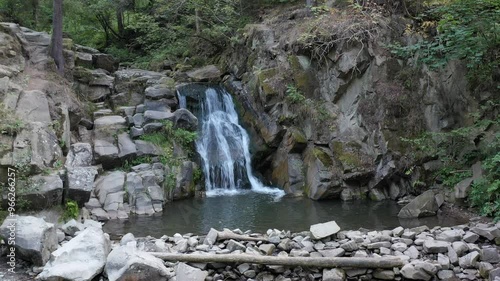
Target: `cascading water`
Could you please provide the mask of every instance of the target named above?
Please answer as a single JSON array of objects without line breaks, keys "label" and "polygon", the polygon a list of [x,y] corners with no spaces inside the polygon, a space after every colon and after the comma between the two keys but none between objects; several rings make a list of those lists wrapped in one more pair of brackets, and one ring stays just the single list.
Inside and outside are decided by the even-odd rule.
[{"label": "cascading water", "polygon": [[[226,194],[237,194],[246,189],[261,193],[270,193],[281,197],[285,195],[283,191],[275,188],[265,187],[252,173],[249,149],[249,136],[243,127],[239,125],[239,121],[232,98],[222,87],[216,86],[212,87],[197,85],[198,92],[200,88],[205,91],[198,93],[198,106],[197,113],[200,124],[200,133],[195,145],[202,160],[202,167],[205,177],[205,185],[208,196]],[[190,94],[188,90],[178,90],[181,107],[187,107],[186,96]]]}]

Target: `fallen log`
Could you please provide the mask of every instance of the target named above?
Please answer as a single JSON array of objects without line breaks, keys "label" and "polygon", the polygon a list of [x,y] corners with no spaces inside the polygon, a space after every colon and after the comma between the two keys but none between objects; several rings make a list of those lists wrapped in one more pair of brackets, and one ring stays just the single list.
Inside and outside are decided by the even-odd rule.
[{"label": "fallen log", "polygon": [[173,262],[208,263],[245,263],[271,265],[297,266],[308,267],[331,268],[338,267],[361,268],[388,268],[401,267],[406,263],[398,257],[369,258],[363,257],[292,257],[270,256],[264,256],[244,254],[177,254],[167,253],[149,252],[154,256],[166,261]]}]

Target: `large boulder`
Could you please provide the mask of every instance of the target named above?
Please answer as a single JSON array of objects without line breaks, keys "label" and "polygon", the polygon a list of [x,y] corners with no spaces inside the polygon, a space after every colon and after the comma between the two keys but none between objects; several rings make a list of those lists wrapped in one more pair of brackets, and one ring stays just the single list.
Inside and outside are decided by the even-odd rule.
[{"label": "large boulder", "polygon": [[19,182],[19,186],[23,187],[24,192],[18,194],[18,196],[29,203],[29,208],[35,210],[39,210],[56,206],[60,205],[62,203],[63,191],[63,181],[57,173],[56,173],[45,176],[41,175],[37,175],[32,177],[27,180]]},{"label": "large boulder", "polygon": [[158,281],[165,281],[174,276],[165,266],[161,260],[148,253],[137,250],[136,243],[132,242],[126,245],[115,248],[108,256],[105,268],[106,275],[108,276],[109,281],[124,280],[149,281],[153,280]]},{"label": "large boulder", "polygon": [[222,73],[215,65],[209,65],[191,71],[187,73],[188,77],[197,82],[216,82],[220,80]]},{"label": "large boulder", "polygon": [[439,208],[439,206],[436,200],[436,196],[434,190],[429,190],[418,196],[405,206],[402,208],[398,214],[398,218],[414,218],[430,216],[436,215]]},{"label": "large boulder", "polygon": [[76,201],[81,208],[85,203],[89,201],[96,177],[98,174],[98,167],[67,167],[67,181],[68,185],[66,198]]},{"label": "large boulder", "polygon": [[114,71],[118,70],[119,62],[113,58],[113,56],[106,54],[98,53],[100,54],[92,54],[93,64],[95,68],[100,68],[110,72],[114,72]]},{"label": "large boulder", "polygon": [[94,227],[88,227],[68,242],[62,245],[62,247],[53,252],[48,263],[44,266],[43,270],[38,277],[41,280],[62,280],[89,281],[102,272],[106,263],[107,256],[110,251],[110,243],[109,236],[102,231],[102,229]]},{"label": "large boulder", "polygon": [[94,142],[94,155],[96,162],[103,165],[106,169],[118,166],[120,162],[118,154],[119,154],[119,150],[117,146],[112,143],[105,140],[96,139]]},{"label": "large boulder", "polygon": [[10,218],[6,219],[0,228],[0,235],[6,239],[13,237],[11,233],[15,233],[16,258],[28,261],[38,266],[44,265],[50,259],[50,253],[57,249],[57,238],[56,229],[53,224],[45,222],[43,219],[30,216],[19,216],[14,219]]}]

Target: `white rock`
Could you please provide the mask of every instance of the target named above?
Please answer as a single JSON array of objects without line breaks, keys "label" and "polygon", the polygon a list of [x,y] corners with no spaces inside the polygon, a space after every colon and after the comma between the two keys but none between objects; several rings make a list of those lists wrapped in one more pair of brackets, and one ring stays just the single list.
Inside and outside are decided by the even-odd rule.
[{"label": "white rock", "polygon": [[312,225],[310,226],[310,230],[311,234],[314,239],[321,239],[332,235],[335,234],[340,231],[340,228],[335,221],[331,221],[329,222]]},{"label": "white rock", "polygon": [[79,281],[84,281],[91,280],[96,276],[101,273],[105,265],[107,256],[110,250],[110,243],[109,236],[103,233],[102,229],[90,227],[81,232],[75,237],[51,254],[50,260],[44,267],[43,272],[37,277],[41,280],[50,280],[59,279]]}]

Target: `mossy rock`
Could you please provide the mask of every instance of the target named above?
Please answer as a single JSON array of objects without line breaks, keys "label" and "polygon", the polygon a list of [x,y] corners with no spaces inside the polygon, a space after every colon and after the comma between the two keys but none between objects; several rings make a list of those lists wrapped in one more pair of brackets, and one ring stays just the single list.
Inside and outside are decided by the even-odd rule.
[{"label": "mossy rock", "polygon": [[314,92],[316,85],[317,85],[315,76],[309,69],[306,62],[303,62],[304,59],[301,59],[301,56],[289,56],[288,60],[290,65],[293,79],[294,79],[295,85],[300,91],[306,94],[306,96],[312,96]]},{"label": "mossy rock", "polygon": [[72,39],[68,38],[63,38],[63,49],[68,50],[72,50],[74,46],[74,43]]},{"label": "mossy rock", "polygon": [[342,164],[345,170],[350,170],[362,166],[362,159],[355,153],[351,151],[354,149],[359,150],[360,148],[357,143],[355,147],[352,143],[345,143],[337,141],[332,142],[332,148],[334,153],[334,157],[336,157]]},{"label": "mossy rock", "polygon": [[319,148],[314,148],[313,151],[314,156],[319,160],[320,160],[322,164],[326,167],[332,167],[333,165],[333,161],[332,159],[323,149]]},{"label": "mossy rock", "polygon": [[74,78],[78,80],[78,81],[86,84],[90,83],[91,80],[92,82],[93,76],[91,70],[88,69],[83,67],[78,66],[73,69],[73,74]]},{"label": "mossy rock", "polygon": [[278,69],[276,68],[271,68],[269,69],[262,70],[258,72],[257,71],[258,83],[259,85],[262,89],[262,93],[266,96],[274,96],[278,94],[277,90],[276,89],[271,83],[272,79],[276,77],[278,74]]}]

